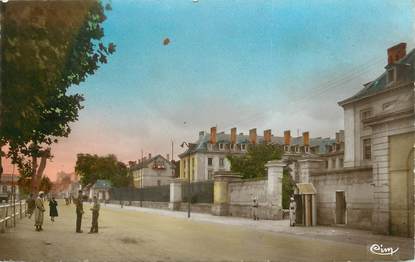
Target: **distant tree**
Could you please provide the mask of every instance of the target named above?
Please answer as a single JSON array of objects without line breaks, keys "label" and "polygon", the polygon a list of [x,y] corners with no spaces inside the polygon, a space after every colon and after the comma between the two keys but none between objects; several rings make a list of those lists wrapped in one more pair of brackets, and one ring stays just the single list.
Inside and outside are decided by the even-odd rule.
[{"label": "distant tree", "polygon": [[116,156],[114,155],[101,156],[88,154],[78,154],[75,169],[76,174],[80,176],[80,181],[83,186],[90,184],[94,184],[98,179],[105,179],[111,181],[112,185],[116,187],[130,186],[132,179],[127,167],[125,164],[117,160]]},{"label": "distant tree", "polygon": [[241,156],[233,155],[228,155],[227,158],[230,162],[231,166],[231,170],[240,174],[244,179],[249,178],[265,177],[267,175],[267,171],[265,165],[268,161],[273,160],[280,159],[282,154],[281,150],[277,145],[265,144],[257,144],[255,145],[250,145],[248,148],[247,153]]},{"label": "distant tree", "polygon": [[[106,18],[104,14],[104,9],[110,10],[108,5],[104,8],[104,2],[95,0],[77,1],[51,1],[47,2],[25,1],[13,1],[8,3],[2,16],[1,90],[0,109],[0,150],[8,144],[8,157],[22,169],[29,164],[31,165],[32,186],[35,191],[39,187],[39,183],[46,165],[46,160],[51,158],[50,145],[58,142],[58,137],[67,137],[71,131],[69,124],[77,120],[79,111],[82,107],[83,95],[72,92],[67,92],[70,86],[80,84],[90,75],[94,74],[101,64],[107,63],[107,56],[115,52],[115,46],[112,42],[107,45],[103,43],[102,39],[104,35],[102,24]],[[2,172],[0,156],[0,177]]]},{"label": "distant tree", "polygon": [[45,194],[48,194],[51,190],[53,186],[53,184],[49,178],[50,177],[44,176],[43,176],[40,181],[39,191],[40,189],[40,191],[44,191]]}]

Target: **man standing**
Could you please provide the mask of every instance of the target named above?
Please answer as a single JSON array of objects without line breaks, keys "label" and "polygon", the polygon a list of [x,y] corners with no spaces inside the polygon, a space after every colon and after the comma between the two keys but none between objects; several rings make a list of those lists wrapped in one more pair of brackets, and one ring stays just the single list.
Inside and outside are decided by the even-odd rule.
[{"label": "man standing", "polygon": [[81,229],[82,216],[84,212],[83,209],[83,199],[82,190],[79,190],[78,194],[78,198],[76,202],[76,213],[77,217],[76,222],[76,231],[77,233],[81,233],[83,232]]},{"label": "man standing", "polygon": [[253,220],[259,220],[257,212],[258,206],[258,202],[256,198],[253,198],[252,213]]},{"label": "man standing", "polygon": [[92,225],[89,233],[98,233],[98,219],[99,215],[100,205],[98,201],[96,196],[94,196],[93,199],[93,207],[91,208],[92,214]]},{"label": "man standing", "polygon": [[42,228],[44,216],[45,209],[44,207],[43,198],[44,194],[43,191],[40,191],[38,197],[35,202],[35,223],[36,231],[40,231],[44,230]]},{"label": "man standing", "polygon": [[295,226],[296,220],[296,202],[294,201],[294,197],[291,197],[290,199],[289,212],[290,222],[290,226]]},{"label": "man standing", "polygon": [[30,194],[27,200],[26,199],[27,207],[27,213],[29,220],[33,214],[34,211],[36,207],[35,200],[33,196],[33,193],[30,193]]}]

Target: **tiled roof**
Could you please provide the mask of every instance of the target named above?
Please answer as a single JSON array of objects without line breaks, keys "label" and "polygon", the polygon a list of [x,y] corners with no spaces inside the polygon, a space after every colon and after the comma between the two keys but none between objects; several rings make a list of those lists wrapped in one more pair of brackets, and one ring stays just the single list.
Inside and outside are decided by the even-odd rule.
[{"label": "tiled roof", "polygon": [[97,189],[106,189],[111,188],[111,182],[108,180],[102,180],[100,179],[95,182],[95,183],[92,187],[92,188]]},{"label": "tiled roof", "polygon": [[[207,152],[207,147],[209,143],[210,139],[210,133],[205,133],[199,137],[198,140],[193,143],[190,143],[190,147],[186,151],[179,155],[179,157],[185,156],[191,154],[198,152]],[[310,147],[319,147],[319,152],[324,154],[327,150],[327,145],[331,145],[336,143],[336,140],[331,138],[324,138],[318,137],[316,138],[310,138]],[[231,140],[230,138],[230,134],[226,134],[221,132],[222,133],[217,133],[217,143],[230,144]],[[291,146],[304,146],[303,139],[302,135],[301,137],[291,137]],[[239,134],[237,137],[237,144],[249,144],[249,135],[243,135]],[[284,137],[272,136],[271,141],[272,144],[284,145]],[[257,136],[257,141],[259,144],[264,142],[264,136]]]},{"label": "tiled roof", "polygon": [[170,164],[172,163],[165,158],[161,155],[159,154],[149,159],[147,159],[139,163],[132,166],[131,169],[132,170],[137,170],[148,167],[148,165],[156,159],[158,158],[162,158],[163,159]]},{"label": "tiled roof", "polygon": [[[393,87],[393,85],[387,86],[387,76],[386,71],[374,80],[364,85],[364,88],[357,93],[351,97],[340,102],[338,104],[343,105],[353,101],[359,100],[365,97],[373,95],[379,92]],[[400,60],[395,63],[396,64],[406,65],[410,65],[413,73],[412,76],[412,81],[414,80],[415,72],[415,49],[412,49],[407,55]]]}]

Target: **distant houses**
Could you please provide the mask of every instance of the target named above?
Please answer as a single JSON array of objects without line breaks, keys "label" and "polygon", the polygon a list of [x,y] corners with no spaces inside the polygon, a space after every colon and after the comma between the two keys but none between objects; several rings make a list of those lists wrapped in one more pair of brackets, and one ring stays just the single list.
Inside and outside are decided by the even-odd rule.
[{"label": "distant houses", "polygon": [[153,157],[149,153],[148,158],[144,157],[134,164],[130,165],[130,171],[133,177],[133,183],[134,187],[139,188],[154,186],[167,185],[171,182],[174,177],[175,171],[175,165],[166,158],[159,154]]}]

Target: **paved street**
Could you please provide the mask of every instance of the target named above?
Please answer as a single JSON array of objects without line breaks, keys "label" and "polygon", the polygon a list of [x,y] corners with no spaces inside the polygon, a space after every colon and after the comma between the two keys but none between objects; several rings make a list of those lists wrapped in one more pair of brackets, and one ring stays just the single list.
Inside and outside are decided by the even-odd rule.
[{"label": "paved street", "polygon": [[191,220],[187,220],[184,213],[126,207],[122,209],[118,206],[112,205],[102,206],[100,217],[100,234],[87,234],[90,225],[91,217],[89,206],[85,205],[86,214],[83,221],[83,234],[75,234],[75,209],[73,205],[67,207],[61,202],[59,208],[59,218],[53,223],[47,219],[42,232],[34,232],[33,220],[25,219],[18,221],[18,227],[0,236],[0,260],[49,261],[212,261],[364,261],[376,258],[367,253],[367,244],[373,241],[398,244],[402,250],[401,257],[405,252],[405,239],[369,236],[367,232],[319,227],[311,229],[299,228],[289,228],[286,221],[263,221],[255,222],[247,219],[214,217],[209,215],[195,214]]}]

